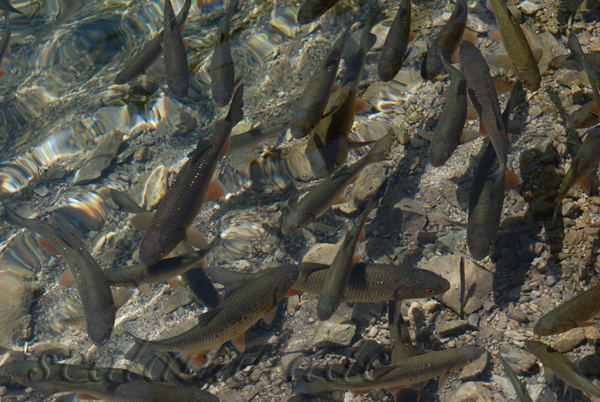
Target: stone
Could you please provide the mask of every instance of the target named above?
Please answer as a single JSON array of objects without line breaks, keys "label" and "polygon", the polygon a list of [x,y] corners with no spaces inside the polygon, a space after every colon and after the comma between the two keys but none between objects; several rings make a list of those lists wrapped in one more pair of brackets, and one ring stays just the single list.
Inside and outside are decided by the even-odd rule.
[{"label": "stone", "polygon": [[400,215],[400,230],[405,233],[415,235],[423,229],[427,223],[426,212],[421,203],[409,198],[404,198],[394,205],[394,211],[396,216]]},{"label": "stone", "polygon": [[330,264],[332,263],[339,248],[340,244],[321,243],[317,243],[312,246],[303,258],[303,262],[311,263]]},{"label": "stone", "polygon": [[90,182],[100,177],[103,171],[111,165],[113,160],[116,156],[123,139],[123,133],[115,130],[102,136],[92,153],[85,159],[82,165],[77,171],[73,180],[73,184],[81,184]]},{"label": "stone", "polygon": [[449,400],[456,402],[489,402],[493,401],[492,393],[489,388],[480,383],[470,381],[472,382],[466,382],[462,384]]},{"label": "stone", "polygon": [[522,323],[526,323],[530,321],[529,320],[525,313],[521,310],[514,307],[511,307],[508,312],[508,314],[509,318],[513,319],[518,322]]},{"label": "stone", "polygon": [[586,339],[585,328],[579,327],[580,328],[575,328],[563,333],[559,334],[553,344],[554,348],[558,351],[562,353],[567,352],[580,345],[584,343]]},{"label": "stone", "polygon": [[463,333],[470,329],[476,329],[471,326],[467,320],[456,319],[458,320],[449,320],[440,322],[437,326],[437,332],[441,337],[445,337],[462,334]]},{"label": "stone", "polygon": [[470,380],[474,379],[478,376],[483,373],[487,365],[488,358],[488,354],[489,353],[485,352],[478,358],[463,368],[459,374],[459,379],[463,381],[466,380]]},{"label": "stone", "polygon": [[145,146],[141,146],[134,151],[133,156],[134,160],[138,162],[144,162],[148,160],[150,155],[150,152],[149,147]]},{"label": "stone", "polygon": [[596,326],[588,326],[586,327],[585,328],[585,336],[588,342],[593,345],[597,345],[600,344],[600,329]]},{"label": "stone", "polygon": [[435,257],[425,263],[420,265],[419,268],[426,269],[431,271],[443,277],[450,282],[450,289],[440,296],[436,298],[459,314],[460,310],[460,264],[461,258],[464,258],[465,281],[465,295],[469,294],[471,295],[465,304],[464,313],[471,314],[481,307],[481,303],[471,303],[469,310],[467,307],[470,298],[474,298],[483,300],[492,293],[493,274],[475,263],[470,258],[457,254]]},{"label": "stone", "polygon": [[600,377],[600,354],[593,354],[586,356],[577,363],[578,366],[584,375],[590,377]]},{"label": "stone", "polygon": [[510,365],[516,374],[524,374],[530,372],[532,368],[536,365],[537,360],[535,356],[524,350],[511,345],[500,345],[500,352],[505,359]]},{"label": "stone", "polygon": [[494,374],[492,377],[492,382],[499,385],[502,390],[504,394],[510,398],[510,400],[516,400],[517,396],[516,392],[513,386],[508,377],[501,376]]},{"label": "stone", "polygon": [[352,188],[352,198],[355,205],[362,205],[371,198],[372,195],[378,190],[386,176],[385,173],[386,171],[385,162],[377,162],[365,167],[358,177]]},{"label": "stone", "polygon": [[451,252],[458,250],[461,243],[465,242],[466,236],[466,229],[460,229],[462,230],[455,231],[443,236],[438,238],[436,244],[439,248],[443,248]]},{"label": "stone", "polygon": [[142,207],[149,211],[156,207],[166,192],[168,187],[168,170],[165,166],[161,165],[154,169],[146,181],[141,196],[141,203]]},{"label": "stone", "polygon": [[330,321],[321,321],[315,330],[314,341],[316,347],[339,346],[349,346],[356,330],[356,326],[352,323],[334,323]]},{"label": "stone", "polygon": [[539,10],[544,7],[542,5],[531,2],[527,0],[521,2],[518,7],[522,10],[521,11],[527,15],[533,15]]},{"label": "stone", "polygon": [[301,359],[305,355],[301,352],[292,352],[290,353],[284,353],[281,357],[281,363],[282,373],[285,378],[292,376],[294,371]]}]

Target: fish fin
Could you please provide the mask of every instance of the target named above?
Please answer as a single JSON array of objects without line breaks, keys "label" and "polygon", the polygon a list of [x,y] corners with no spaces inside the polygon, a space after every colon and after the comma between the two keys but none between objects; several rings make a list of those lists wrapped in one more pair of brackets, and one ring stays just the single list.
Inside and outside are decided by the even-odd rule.
[{"label": "fish fin", "polygon": [[351,393],[358,395],[365,395],[371,392],[373,390],[367,389],[369,390],[351,390]]},{"label": "fish fin", "polygon": [[[214,287],[204,268],[197,267],[189,270],[181,275],[183,282],[186,286],[193,294],[195,297],[208,307],[214,308],[218,306],[220,302],[219,294]],[[201,260],[202,263],[205,260]]]},{"label": "fish fin", "polygon": [[348,145],[350,149],[359,148],[366,146],[375,142],[377,142],[375,140],[363,141],[359,142],[357,141],[347,140]]},{"label": "fish fin", "polygon": [[228,153],[230,148],[231,143],[231,139],[232,138],[228,137],[223,149],[222,153],[221,153],[220,157],[222,157]]},{"label": "fish fin", "polygon": [[347,201],[347,200],[344,196],[340,196],[338,199],[334,200],[333,205],[341,204]]},{"label": "fish fin", "polygon": [[129,301],[133,294],[133,290],[126,288],[119,288],[115,289],[112,289],[112,293],[115,306],[116,309],[119,309]]},{"label": "fish fin", "polygon": [[76,281],[74,275],[69,271],[65,271],[59,280],[59,285],[69,287],[74,285]]},{"label": "fish fin", "polygon": [[301,294],[302,292],[298,290],[294,289],[290,289],[285,295],[285,297],[288,297]]},{"label": "fish fin", "polygon": [[187,359],[187,363],[189,364],[191,368],[196,369],[196,370],[202,367],[203,364],[206,360],[206,354],[204,353],[186,352],[184,353],[183,353]]},{"label": "fish fin", "polygon": [[582,185],[586,191],[589,190],[589,185],[587,176],[580,179],[581,186]]},{"label": "fish fin", "polygon": [[487,0],[485,5],[488,11],[495,15],[495,13],[492,5],[491,0]]},{"label": "fish fin", "polygon": [[448,371],[447,371],[441,375],[439,380],[438,383],[438,392],[447,384],[449,375]]},{"label": "fish fin", "polygon": [[309,262],[302,262],[298,267],[299,276],[303,275],[307,276],[314,272],[325,269],[329,269],[329,265]]},{"label": "fish fin", "polygon": [[505,188],[510,188],[515,186],[519,184],[520,182],[518,178],[515,174],[515,173],[511,171],[507,171],[505,174]]},{"label": "fish fin", "polygon": [[77,392],[79,393],[76,393],[78,399],[85,400],[97,400],[98,398],[90,394]]},{"label": "fish fin", "polygon": [[332,86],[331,91],[332,93],[338,91],[340,88],[340,86],[336,83],[335,82]]},{"label": "fish fin", "polygon": [[479,116],[477,112],[474,108],[470,107],[468,107],[467,110],[466,119],[469,120],[475,120],[479,118]]},{"label": "fish fin", "polygon": [[481,133],[483,136],[487,136],[487,131],[484,126],[483,123],[480,117],[479,124],[479,129]]},{"label": "fish fin", "polygon": [[53,244],[48,241],[48,240],[41,236],[37,236],[36,240],[40,246],[50,253],[56,255],[60,255],[60,253]]},{"label": "fish fin", "polygon": [[543,56],[543,52],[544,54],[543,48],[537,47],[532,49],[531,48],[535,61],[536,59],[536,64],[537,62],[538,64]]},{"label": "fish fin", "polygon": [[599,115],[598,106],[596,103],[592,103],[589,108],[589,111],[595,115]]},{"label": "fish fin", "polygon": [[394,393],[404,388],[405,387],[399,386],[393,386],[388,388],[388,391]]},{"label": "fish fin", "polygon": [[474,45],[476,45],[477,39],[476,35],[472,32],[467,32],[467,30],[465,30],[465,32],[463,35],[462,40],[467,41],[473,44]]},{"label": "fish fin", "polygon": [[503,39],[502,38],[501,35],[499,31],[495,30],[496,31],[491,31],[488,35],[491,39],[499,41]]},{"label": "fish fin", "polygon": [[244,88],[243,84],[240,84],[233,95],[228,114],[226,118],[233,126],[241,120],[243,116],[243,88]]},{"label": "fish fin", "polygon": [[172,289],[176,289],[177,288],[179,284],[178,280],[172,279],[174,280],[169,280],[167,281],[169,285]]},{"label": "fish fin", "polygon": [[204,237],[197,229],[190,225],[185,231],[185,241],[194,247],[201,249],[205,249],[208,245],[208,243]]},{"label": "fish fin", "polygon": [[503,93],[507,92],[512,89],[512,85],[507,81],[503,79],[497,77],[493,77],[492,79],[494,84],[495,90],[496,88],[497,93]]},{"label": "fish fin", "polygon": [[461,135],[459,141],[460,144],[464,144],[472,141],[480,137],[481,137],[481,135],[480,131],[467,127],[461,133]]},{"label": "fish fin", "polygon": [[222,183],[218,178],[214,178],[210,183],[205,196],[205,201],[216,201],[220,199],[225,193],[224,185]]},{"label": "fish fin", "polygon": [[359,242],[363,240],[365,238],[366,234],[364,228],[360,231],[357,241]]},{"label": "fish fin", "polygon": [[564,399],[565,396],[568,389],[568,386],[565,382],[563,389],[563,394],[562,398]]},{"label": "fish fin", "polygon": [[355,102],[354,107],[355,114],[357,114],[366,109],[368,105],[364,100],[360,99],[357,98]]},{"label": "fish fin", "polygon": [[146,231],[149,227],[155,212],[146,212],[144,213],[136,214],[129,217],[128,220],[131,225],[138,230],[142,231]]},{"label": "fish fin", "polygon": [[239,353],[243,353],[245,350],[245,333],[242,333],[236,337],[231,340],[232,343]]},{"label": "fish fin", "polygon": [[271,325],[271,324],[273,321],[277,312],[277,306],[276,306],[271,309],[264,315],[263,320],[267,325]]},{"label": "fish fin", "polygon": [[0,71],[0,77],[4,76],[6,73],[5,71],[1,70]]},{"label": "fish fin", "polygon": [[356,254],[354,254],[352,258],[352,264],[355,265],[361,262],[361,257]]},{"label": "fish fin", "polygon": [[222,284],[224,287],[225,296],[229,294],[240,287],[244,284],[251,278],[252,278],[252,274],[242,272],[238,272],[215,266],[211,266],[206,269],[206,273],[212,282],[216,282]]},{"label": "fish fin", "polygon": [[199,159],[204,155],[206,151],[212,147],[212,145],[208,140],[202,139],[201,139],[196,146],[197,147],[188,154],[188,158],[193,161],[195,161]]},{"label": "fish fin", "polygon": [[551,223],[551,227],[553,230],[556,226],[558,219],[559,212],[561,205],[560,207],[560,203],[558,206],[557,204],[554,210],[553,217]]},{"label": "fish fin", "polygon": [[415,36],[413,32],[412,31],[409,35],[409,41],[410,41],[414,40]]},{"label": "fish fin", "polygon": [[139,285],[138,288],[143,295],[148,296],[152,294],[153,293],[149,285],[150,284],[145,283]]}]

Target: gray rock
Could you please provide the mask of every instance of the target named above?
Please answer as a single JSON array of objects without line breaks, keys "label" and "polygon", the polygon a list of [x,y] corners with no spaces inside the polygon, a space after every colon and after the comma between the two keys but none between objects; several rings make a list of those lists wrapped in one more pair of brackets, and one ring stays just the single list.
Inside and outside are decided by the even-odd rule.
[{"label": "gray rock", "polygon": [[595,326],[587,326],[585,329],[585,335],[588,342],[593,345],[598,345],[600,342],[600,329]]},{"label": "gray rock", "polygon": [[378,162],[365,167],[358,177],[352,188],[352,199],[355,205],[363,205],[379,188],[385,178],[386,168],[384,162]]},{"label": "gray rock", "polygon": [[525,313],[521,310],[518,309],[514,307],[511,307],[508,312],[508,314],[509,318],[513,319],[518,322],[523,323],[527,323],[529,320]]},{"label": "gray rock", "polygon": [[408,234],[415,235],[424,228],[427,223],[426,212],[421,203],[409,198],[404,198],[394,205],[394,215],[398,216],[401,223],[400,228],[401,231]]},{"label": "gray rock", "polygon": [[[461,257],[464,258],[465,280],[465,295],[470,294],[472,298],[483,300],[492,292],[493,274],[473,262],[470,258],[457,254],[453,255],[448,255],[434,258],[423,264],[419,268],[427,269],[440,275],[450,282],[450,289],[442,295],[437,297],[440,301],[457,312],[460,312],[460,265]],[[467,314],[471,314],[477,309],[481,307],[481,303],[473,303],[469,305],[469,299],[466,300],[464,311]]]},{"label": "gray rock", "polygon": [[488,352],[484,352],[480,357],[463,368],[459,374],[459,379],[463,381],[466,380],[470,380],[474,379],[478,376],[483,373],[487,365],[488,357]]},{"label": "gray rock", "polygon": [[531,2],[528,0],[524,0],[526,1],[521,2],[518,7],[522,10],[521,11],[527,15],[532,15],[534,14],[543,7],[542,5]]},{"label": "gray rock", "polygon": [[442,337],[446,337],[461,334],[470,329],[476,329],[470,325],[467,320],[456,319],[458,320],[452,320],[444,321],[440,322],[437,326],[437,330],[438,334]]},{"label": "gray rock", "polygon": [[436,246],[443,248],[451,252],[453,252],[459,249],[460,244],[465,242],[466,236],[466,229],[462,229],[437,238]]},{"label": "gray rock", "polygon": [[100,177],[103,171],[110,166],[117,153],[123,139],[123,133],[119,131],[113,131],[104,135],[100,140],[91,154],[83,163],[76,173],[72,183],[76,184],[87,183]]},{"label": "gray rock", "polygon": [[517,374],[524,374],[529,372],[536,364],[537,360],[535,356],[522,349],[517,348],[511,345],[501,345],[500,352],[505,359],[510,365]]},{"label": "gray rock", "polygon": [[281,356],[281,363],[282,373],[284,377],[288,377],[293,375],[293,372],[297,366],[300,360],[304,354],[301,352],[292,352],[290,353],[286,353]]},{"label": "gray rock", "polygon": [[511,400],[515,400],[517,399],[517,395],[515,390],[509,378],[507,377],[497,375],[493,374],[495,375],[492,375],[492,381],[500,386],[504,394],[508,396]]},{"label": "gray rock", "polygon": [[319,347],[334,346],[349,346],[356,330],[356,326],[352,323],[334,323],[330,321],[321,321],[318,325],[315,331],[314,340],[315,346]]},{"label": "gray rock", "polygon": [[141,203],[142,207],[149,211],[156,207],[166,192],[168,187],[168,170],[165,166],[161,165],[154,169],[146,181],[141,196]]},{"label": "gray rock", "polygon": [[455,402],[484,402],[493,401],[492,393],[491,393],[490,389],[485,386],[481,383],[475,382],[467,382],[463,383],[450,399]]},{"label": "gray rock", "polygon": [[555,349],[562,353],[567,352],[580,345],[585,342],[586,338],[585,329],[581,327],[578,327],[558,335],[557,339],[555,340],[554,345]]}]

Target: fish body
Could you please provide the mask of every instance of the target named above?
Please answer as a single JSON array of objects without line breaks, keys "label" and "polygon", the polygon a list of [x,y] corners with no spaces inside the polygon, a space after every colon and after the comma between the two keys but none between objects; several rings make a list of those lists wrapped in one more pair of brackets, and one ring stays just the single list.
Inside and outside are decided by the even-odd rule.
[{"label": "fish body", "polygon": [[176,177],[174,182],[160,202],[140,246],[140,260],[142,264],[150,266],[154,264],[169,253],[185,236],[185,231],[194,220],[202,205],[218,161],[227,145],[232,129],[242,117],[243,97],[243,87],[239,86],[234,96],[227,117],[217,122],[214,135],[208,140],[201,140]]},{"label": "fish body", "polygon": [[374,162],[384,160],[387,153],[391,147],[392,137],[388,135],[379,140],[373,147],[369,153],[353,164],[342,168],[331,177],[326,179],[309,190],[307,194],[292,206],[289,209],[283,216],[282,221],[282,233],[288,235],[305,226],[317,219],[327,211],[335,200],[339,198],[348,184],[354,180],[364,167]]},{"label": "fish body", "polygon": [[376,369],[361,375],[334,379],[321,379],[304,383],[298,388],[301,393],[316,393],[337,390],[348,390],[356,392],[366,392],[382,388],[393,388],[404,387],[423,382],[459,369],[476,359],[483,354],[484,350],[474,346],[466,346],[462,347],[432,352],[404,359],[400,364]]},{"label": "fish body", "polygon": [[525,85],[528,89],[534,91],[539,89],[541,78],[537,62],[532,52],[528,42],[518,23],[514,21],[503,1],[504,0],[491,0],[494,13],[500,32],[504,46],[508,55],[511,60],[517,76]]},{"label": "fish body", "polygon": [[229,45],[231,37],[230,34],[230,20],[237,8],[238,0],[230,0],[227,10],[220,23],[217,36],[217,43],[213,52],[208,70],[211,80],[211,89],[214,101],[220,107],[227,105],[233,93],[235,82],[235,69]]},{"label": "fish body", "polygon": [[4,205],[6,219],[13,224],[23,227],[45,238],[59,253],[63,257],[74,277],[79,295],[83,308],[89,337],[96,345],[101,346],[107,342],[113,329],[116,309],[114,303],[109,282],[98,264],[80,241],[69,234],[61,231],[42,221],[23,217]]},{"label": "fish body", "polygon": [[16,361],[7,363],[0,367],[0,375],[8,377],[13,381],[32,388],[40,392],[50,395],[61,392],[75,392],[93,396],[97,399],[113,402],[157,401],[166,400],[205,401],[218,401],[218,398],[209,393],[189,384],[182,384],[153,380],[123,369],[104,368],[48,362],[42,359],[34,361]]},{"label": "fish body", "polygon": [[563,303],[540,318],[534,327],[534,333],[540,336],[555,335],[579,326],[587,325],[589,321],[600,312],[600,286],[595,286]]},{"label": "fish body", "polygon": [[[400,300],[427,297],[443,293],[450,288],[449,281],[430,271],[394,265],[367,263],[359,263],[352,266],[348,283],[342,291],[342,302],[354,302],[373,303],[391,300]],[[329,266],[324,264],[303,263],[299,268],[299,275],[292,288],[304,293],[319,294],[324,284],[325,279],[328,273]]]},{"label": "fish body", "polygon": [[0,64],[8,48],[10,40],[11,35],[11,31],[7,30],[5,35],[0,42]]},{"label": "fish body", "polygon": [[284,133],[290,123],[286,122],[285,123],[277,124],[267,127],[259,125],[243,133],[231,136],[230,149],[231,152],[240,150],[244,150],[250,147],[260,143],[266,139]]},{"label": "fish body", "polygon": [[600,122],[600,115],[598,107],[596,103],[592,99],[592,101],[586,103],[577,109],[572,113],[568,117],[566,123],[567,128],[576,129],[581,128],[585,128],[590,127]]},{"label": "fish body", "polygon": [[430,163],[434,166],[442,166],[452,154],[460,142],[460,138],[466,120],[467,106],[466,80],[461,72],[446,61],[440,49],[437,50],[438,56],[437,60],[441,60],[444,69],[449,73],[451,80],[451,84],[447,91],[446,99],[446,103],[436,127],[429,150],[429,155]]},{"label": "fish body", "polygon": [[566,384],[585,393],[600,397],[600,389],[590,382],[587,378],[582,375],[577,367],[573,363],[560,353],[548,345],[538,341],[528,340],[524,342],[527,350],[541,360],[545,368],[551,371]]},{"label": "fish body", "polygon": [[338,0],[305,0],[298,12],[297,19],[298,24],[306,24],[311,22],[315,20],[336,4]]},{"label": "fish body", "polygon": [[[573,59],[572,53],[571,54],[563,55],[555,56],[549,63],[549,67],[555,69],[566,68],[568,69],[582,71],[583,69],[579,62]],[[589,53],[585,53],[585,57],[595,68],[597,71],[600,67],[600,51],[593,51]]]},{"label": "fish body", "polygon": [[597,69],[595,67],[585,55],[580,45],[576,35],[572,32],[568,35],[567,46],[571,52],[571,58],[577,61],[581,69],[585,72],[591,87],[593,100],[598,108],[600,108],[600,80]]},{"label": "fish body", "polygon": [[[146,44],[135,56],[117,75],[115,79],[115,84],[123,84],[135,78],[146,71],[160,56],[163,50],[162,48],[164,31],[162,31]],[[182,8],[176,16],[177,26],[182,27],[187,18],[191,4],[191,0],[186,0]]]},{"label": "fish body", "polygon": [[401,68],[405,56],[410,34],[411,10],[411,4],[410,0],[401,0],[397,13],[389,30],[380,53],[377,66],[380,79],[383,81],[389,81],[393,79]]},{"label": "fish body", "polygon": [[323,321],[329,319],[342,301],[344,290],[349,282],[354,254],[363,227],[369,214],[374,207],[376,202],[375,198],[372,198],[347,233],[326,274],[319,296],[317,311],[318,318]]},{"label": "fish body", "polygon": [[319,122],[328,103],[339,65],[341,57],[349,30],[345,30],[335,42],[321,65],[312,75],[309,79],[305,88],[293,109],[290,122],[291,133],[294,138],[301,138],[306,136]]},{"label": "fish body", "polygon": [[466,0],[457,0],[455,7],[449,19],[429,48],[421,65],[421,76],[425,79],[431,80],[437,76],[443,69],[442,59],[437,54],[437,49],[439,49],[446,60],[451,60],[452,56],[456,51],[463,35],[466,26],[468,15],[468,9]]},{"label": "fish body", "polygon": [[198,325],[179,335],[166,339],[151,341],[136,339],[136,344],[127,355],[129,359],[139,353],[154,353],[170,351],[192,351],[199,354],[204,354],[217,349],[225,342],[238,337],[276,307],[281,300],[288,294],[298,274],[296,265],[285,265],[277,268],[267,270],[256,275],[252,275],[249,280],[230,294],[223,302],[221,306],[201,316]]},{"label": "fish body", "polygon": [[531,398],[528,394],[526,390],[507,361],[503,358],[500,353],[498,356],[502,364],[505,369],[514,388],[518,398],[520,402],[533,402]]},{"label": "fish body", "polygon": [[459,52],[461,68],[467,82],[467,91],[474,107],[478,114],[481,122],[488,135],[496,153],[499,164],[497,174],[503,174],[507,163],[508,143],[505,126],[503,122],[497,95],[493,81],[490,75],[489,67],[481,53],[473,44],[467,41],[462,41]]},{"label": "fish body", "polygon": [[586,178],[597,165],[600,160],[600,125],[587,131],[587,136],[577,153],[570,167],[562,181],[555,203],[559,205],[566,196],[573,185],[578,181]]},{"label": "fish body", "polygon": [[164,25],[163,42],[165,67],[167,78],[168,87],[178,99],[182,99],[187,96],[189,85],[189,69],[185,47],[181,35],[181,28],[178,24],[171,4],[171,0],[164,0]]}]

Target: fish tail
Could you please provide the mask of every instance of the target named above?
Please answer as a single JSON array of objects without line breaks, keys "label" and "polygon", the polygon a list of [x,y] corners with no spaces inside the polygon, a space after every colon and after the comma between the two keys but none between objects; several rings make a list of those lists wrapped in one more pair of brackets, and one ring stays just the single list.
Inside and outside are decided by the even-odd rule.
[{"label": "fish tail", "polygon": [[231,102],[229,111],[227,116],[227,120],[232,124],[232,126],[236,124],[242,119],[243,115],[243,82],[236,90],[234,94]]},{"label": "fish tail", "polygon": [[128,331],[125,333],[133,338],[135,342],[133,346],[125,353],[125,358],[132,361],[136,360],[143,355],[149,352],[148,350],[148,342],[144,340],[138,338],[129,332]]},{"label": "fish tail", "polygon": [[227,9],[226,13],[226,17],[229,21],[231,18],[235,13],[237,11],[239,0],[230,0]]},{"label": "fish tail", "polygon": [[367,163],[371,163],[385,160],[388,152],[389,152],[393,139],[391,135],[386,135],[377,141],[372,148],[366,157]]},{"label": "fish tail", "polygon": [[550,228],[553,229],[555,228],[558,220],[558,215],[560,207],[560,204],[557,204],[554,210],[553,217],[552,219]]}]

